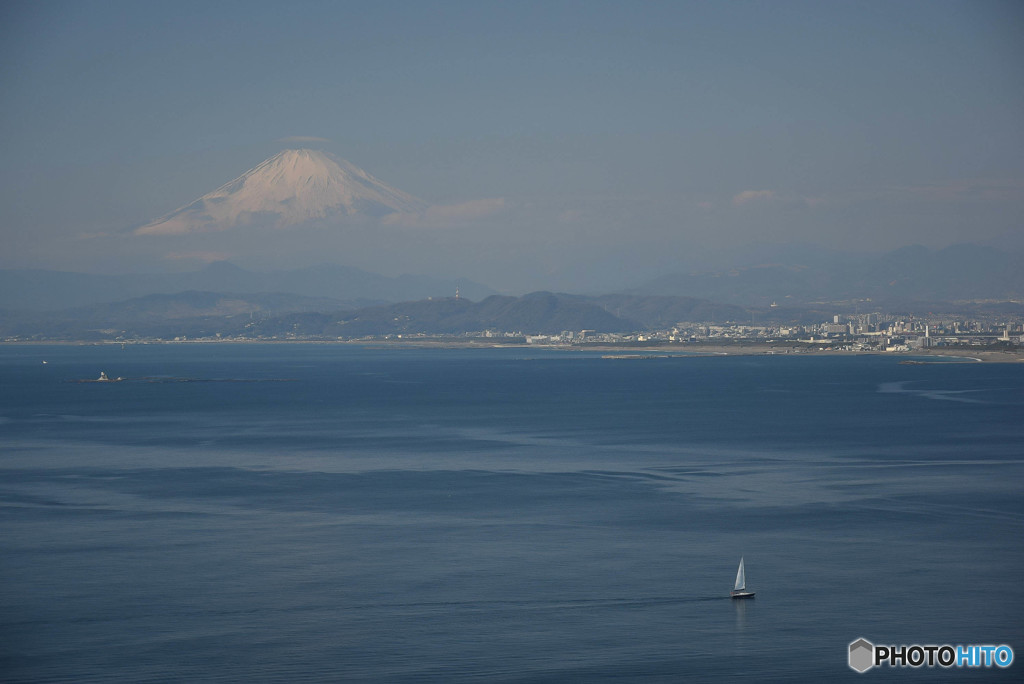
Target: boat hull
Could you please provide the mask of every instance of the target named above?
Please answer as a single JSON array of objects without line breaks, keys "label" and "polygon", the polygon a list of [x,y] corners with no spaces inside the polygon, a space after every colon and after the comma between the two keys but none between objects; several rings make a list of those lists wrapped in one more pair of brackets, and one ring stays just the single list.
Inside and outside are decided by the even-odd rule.
[{"label": "boat hull", "polygon": [[736,591],[731,591],[731,599],[745,599],[754,598],[756,592]]}]

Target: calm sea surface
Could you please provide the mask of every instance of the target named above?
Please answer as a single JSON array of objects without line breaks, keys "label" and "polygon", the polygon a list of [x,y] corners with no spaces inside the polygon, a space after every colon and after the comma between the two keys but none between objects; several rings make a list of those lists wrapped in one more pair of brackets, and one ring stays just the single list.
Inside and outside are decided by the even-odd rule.
[{"label": "calm sea surface", "polygon": [[[599,354],[521,350],[389,350],[322,345],[156,345],[152,346],[0,346],[0,680],[88,682],[290,681],[427,682],[931,681],[1024,680],[1024,366],[954,362],[902,366],[897,357],[687,357],[633,360],[601,359]],[[847,645],[861,636],[877,644],[1009,644],[1018,658],[1008,670],[879,669],[859,676],[847,667]],[[727,598],[741,556],[756,600]],[[103,372],[124,382],[82,384]]]}]

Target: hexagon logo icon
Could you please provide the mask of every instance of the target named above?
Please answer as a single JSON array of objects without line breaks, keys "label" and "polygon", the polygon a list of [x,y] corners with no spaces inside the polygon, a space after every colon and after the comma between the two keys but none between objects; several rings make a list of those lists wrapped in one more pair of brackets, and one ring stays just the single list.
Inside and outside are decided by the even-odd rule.
[{"label": "hexagon logo icon", "polygon": [[874,654],[874,647],[872,643],[860,637],[859,639],[849,644],[849,666],[859,673],[863,673],[873,666]]}]

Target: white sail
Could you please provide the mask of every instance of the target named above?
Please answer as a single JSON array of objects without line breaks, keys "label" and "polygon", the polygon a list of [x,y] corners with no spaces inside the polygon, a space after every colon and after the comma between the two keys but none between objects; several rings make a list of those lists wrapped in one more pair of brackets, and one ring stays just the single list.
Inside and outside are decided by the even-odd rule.
[{"label": "white sail", "polygon": [[734,591],[741,591],[745,589],[745,576],[744,561],[742,557],[741,557],[735,582]]}]

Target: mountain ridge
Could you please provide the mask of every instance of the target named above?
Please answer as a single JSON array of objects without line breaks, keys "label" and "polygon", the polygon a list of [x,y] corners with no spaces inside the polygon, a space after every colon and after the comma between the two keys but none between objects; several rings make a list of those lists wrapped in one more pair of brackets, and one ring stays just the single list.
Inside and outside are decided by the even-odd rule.
[{"label": "mountain ridge", "polygon": [[624,293],[641,295],[688,296],[741,306],[760,306],[865,299],[889,305],[926,301],[1018,300],[1024,298],[1024,255],[981,245],[966,243],[938,249],[910,245],[878,255],[845,255],[836,253],[815,261],[798,261],[776,253],[771,263],[756,263],[730,268],[675,273],[661,276]]},{"label": "mountain ridge", "polygon": [[228,262],[214,262],[197,271],[168,274],[92,274],[34,269],[0,269],[0,309],[19,310],[55,310],[113,302],[154,294],[170,294],[191,290],[252,294],[277,292],[312,297],[341,300],[404,301],[451,295],[458,289],[467,297],[478,299],[497,293],[491,287],[463,278],[442,278],[408,274],[390,277],[348,266],[325,264],[297,269],[268,271],[248,271]]},{"label": "mountain ridge", "polygon": [[[520,296],[493,295],[476,302],[460,297],[441,297],[394,303],[343,301],[281,293],[244,294],[188,291],[171,294],[157,294],[111,303],[53,311],[20,312],[0,309],[0,340],[78,340],[212,338],[249,340],[274,339],[347,340],[394,335],[423,335],[458,336],[468,333],[490,331],[525,334],[556,334],[566,331],[590,330],[601,333],[620,333],[670,329],[678,323],[814,324],[831,319],[838,309],[830,305],[790,308],[750,309],[687,297],[620,295],[587,296],[539,291]],[[962,314],[1021,316],[1024,304],[1003,303],[972,306],[958,311]],[[944,311],[942,303],[925,303],[916,309],[919,313]]]},{"label": "mountain ridge", "polygon": [[476,302],[460,297],[443,297],[359,307],[359,302],[345,302],[274,293],[253,295],[189,291],[168,295],[149,295],[120,302],[67,309],[56,312],[16,312],[0,310],[0,336],[78,340],[143,337],[162,339],[181,337],[245,336],[252,339],[295,335],[323,339],[351,338],[396,334],[453,334],[491,329],[529,333],[559,333],[565,330],[591,329],[606,332],[627,332],[643,326],[639,323],[613,314],[588,297],[537,291],[520,297],[493,295]]}]

